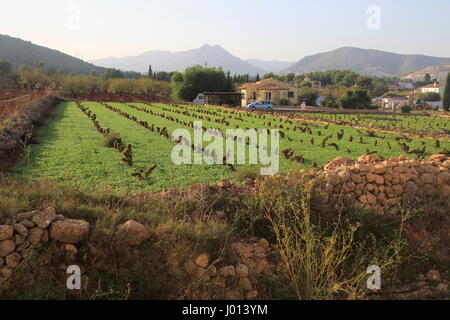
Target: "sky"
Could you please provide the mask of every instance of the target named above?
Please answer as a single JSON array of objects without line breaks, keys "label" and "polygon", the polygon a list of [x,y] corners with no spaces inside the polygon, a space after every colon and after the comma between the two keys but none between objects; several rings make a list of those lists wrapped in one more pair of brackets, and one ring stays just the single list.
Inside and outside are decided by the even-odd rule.
[{"label": "sky", "polygon": [[272,60],[297,61],[306,56],[348,46],[410,54],[423,54],[450,58],[450,0],[252,0],[49,0],[16,0],[2,2],[0,13],[0,33],[19,38],[88,60],[109,57],[131,56],[152,50],[182,51],[200,47],[204,44],[220,45],[231,53],[241,58]]}]

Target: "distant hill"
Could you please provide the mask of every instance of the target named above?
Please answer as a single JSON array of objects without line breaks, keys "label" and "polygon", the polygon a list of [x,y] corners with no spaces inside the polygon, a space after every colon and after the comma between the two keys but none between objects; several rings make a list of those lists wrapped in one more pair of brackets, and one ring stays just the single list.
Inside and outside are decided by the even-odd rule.
[{"label": "distant hill", "polygon": [[207,44],[197,49],[182,52],[156,51],[150,51],[137,56],[116,58],[107,58],[90,61],[105,68],[117,68],[123,70],[135,71],[143,73],[147,72],[150,64],[152,67],[153,71],[183,71],[189,67],[196,65],[205,65],[206,62],[208,66],[217,67],[222,67],[225,72],[229,71],[233,74],[248,74],[253,75],[266,73],[266,71],[251,64],[232,55],[220,46],[211,46]]},{"label": "distant hill", "polygon": [[4,35],[0,35],[0,58],[4,59],[10,62],[14,68],[18,68],[21,65],[33,66],[35,62],[44,62],[44,69],[56,68],[56,70],[69,71],[74,74],[88,74],[93,70],[100,74],[103,73],[104,69],[82,60],[63,53],[59,51],[36,45],[30,42]]},{"label": "distant hill", "polygon": [[274,60],[271,61],[254,59],[246,59],[247,62],[256,67],[267,71],[268,72],[278,73],[286,69],[294,64],[296,62],[290,62]]},{"label": "distant hill", "polygon": [[423,81],[427,73],[431,74],[431,79],[437,79],[441,83],[445,83],[447,78],[448,73],[450,73],[450,63],[439,66],[433,66],[424,68],[411,73],[403,77],[403,79],[409,79],[415,81]]},{"label": "distant hill", "polygon": [[450,58],[444,58],[421,55],[406,55],[374,50],[349,47],[344,47],[339,49],[306,57],[301,60],[292,66],[282,71],[282,75],[290,72],[297,73],[301,73],[330,70],[336,69],[341,70],[350,70],[362,74],[374,76],[391,76],[404,75],[426,67],[442,65],[446,63],[450,63]]}]

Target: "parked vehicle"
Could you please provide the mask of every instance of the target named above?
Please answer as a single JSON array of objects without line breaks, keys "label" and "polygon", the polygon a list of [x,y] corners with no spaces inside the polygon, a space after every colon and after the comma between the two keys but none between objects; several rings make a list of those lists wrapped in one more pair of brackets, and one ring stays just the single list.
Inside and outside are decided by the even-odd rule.
[{"label": "parked vehicle", "polygon": [[274,110],[274,106],[272,102],[264,100],[259,100],[261,101],[257,101],[248,105],[247,108],[251,110],[267,110],[271,111]]},{"label": "parked vehicle", "polygon": [[205,95],[201,93],[199,93],[195,99],[193,101],[194,104],[203,105],[205,104]]}]

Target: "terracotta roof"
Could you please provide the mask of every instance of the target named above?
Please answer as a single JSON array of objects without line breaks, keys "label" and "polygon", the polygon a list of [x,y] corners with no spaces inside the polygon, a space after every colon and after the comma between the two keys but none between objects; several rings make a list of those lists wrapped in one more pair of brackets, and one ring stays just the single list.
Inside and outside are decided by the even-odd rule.
[{"label": "terracotta roof", "polygon": [[445,86],[442,84],[430,84],[428,85],[423,86],[420,88],[440,88]]},{"label": "terracotta roof", "polygon": [[275,85],[273,84],[267,84],[269,85],[265,85],[258,88],[257,90],[284,90],[291,90],[288,87]]}]

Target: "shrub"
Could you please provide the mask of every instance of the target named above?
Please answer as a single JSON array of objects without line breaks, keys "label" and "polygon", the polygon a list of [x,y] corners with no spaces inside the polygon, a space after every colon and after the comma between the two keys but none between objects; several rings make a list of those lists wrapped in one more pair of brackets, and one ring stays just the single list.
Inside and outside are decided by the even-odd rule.
[{"label": "shrub", "polygon": [[410,106],[405,105],[401,107],[401,112],[404,114],[410,114],[412,111],[412,107]]},{"label": "shrub", "polygon": [[107,147],[113,148],[117,142],[118,143],[121,144],[122,142],[122,140],[119,134],[117,133],[111,133],[104,136],[103,135],[102,142],[102,146]]},{"label": "shrub", "polygon": [[247,168],[240,168],[235,172],[235,176],[237,180],[242,182],[246,180],[247,179],[256,180],[260,175],[258,170],[257,169]]}]

